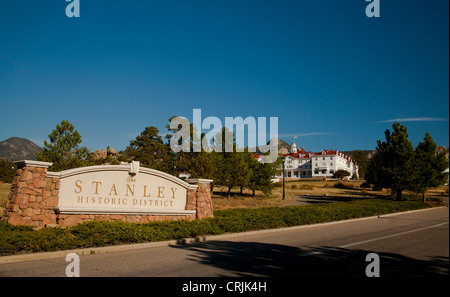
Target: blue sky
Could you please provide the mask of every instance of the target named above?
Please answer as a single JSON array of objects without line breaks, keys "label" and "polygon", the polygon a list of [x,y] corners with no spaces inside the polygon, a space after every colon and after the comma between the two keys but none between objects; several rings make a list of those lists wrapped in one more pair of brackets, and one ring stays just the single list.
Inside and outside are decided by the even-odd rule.
[{"label": "blue sky", "polygon": [[381,0],[381,18],[368,18],[364,12],[368,3],[363,0],[281,1],[232,0],[226,1],[178,0],[161,1],[141,0],[80,0],[80,18],[68,18],[64,12],[69,3],[62,0],[1,0],[0,8],[0,141],[13,136],[29,138],[41,146],[58,122],[69,120],[82,135],[83,145],[93,150],[111,147],[121,151],[148,126],[157,126],[162,134],[167,132],[165,126],[172,115],[184,116],[192,120],[193,108],[202,108],[202,117],[214,116],[223,120],[227,117],[278,117],[279,137],[290,143],[297,134],[296,144],[308,150],[335,149],[341,150],[372,149],[395,120],[407,126],[414,147],[429,132],[437,144],[449,147],[449,0]]}]

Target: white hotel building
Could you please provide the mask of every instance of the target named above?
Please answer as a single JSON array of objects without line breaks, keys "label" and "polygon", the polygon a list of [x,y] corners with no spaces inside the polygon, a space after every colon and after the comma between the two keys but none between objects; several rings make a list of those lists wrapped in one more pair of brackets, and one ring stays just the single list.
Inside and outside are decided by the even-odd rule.
[{"label": "white hotel building", "polygon": [[[341,169],[350,172],[350,178],[354,175],[358,176],[358,167],[355,161],[350,157],[336,150],[324,150],[315,153],[311,152],[307,152],[302,148],[297,149],[296,144],[292,142],[290,153],[281,155],[285,157],[285,173],[287,178],[329,178],[333,176],[336,171]],[[280,172],[275,178],[282,177],[282,172]]]}]

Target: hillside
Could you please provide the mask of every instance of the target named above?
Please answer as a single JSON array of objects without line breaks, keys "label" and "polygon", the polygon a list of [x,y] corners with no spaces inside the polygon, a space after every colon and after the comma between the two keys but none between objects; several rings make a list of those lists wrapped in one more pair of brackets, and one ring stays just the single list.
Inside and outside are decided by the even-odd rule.
[{"label": "hillside", "polygon": [[[441,153],[445,152],[446,154],[446,159],[449,160],[449,153],[448,149],[444,146],[438,146],[436,153]],[[369,159],[372,158],[373,154],[377,151],[373,150],[373,151],[370,150],[361,150],[366,154]],[[343,153],[351,157],[352,157],[356,150],[352,151],[342,151],[342,153]]]},{"label": "hillside", "polygon": [[[289,153],[290,149],[290,145],[284,141],[278,138],[273,138],[269,142],[268,141],[266,146],[262,146],[261,149],[264,149],[268,150],[270,149],[269,145],[271,144],[269,143],[277,143],[278,145],[278,152],[281,153],[285,154]],[[260,151],[259,147],[257,147],[253,149],[257,154],[264,154]]]},{"label": "hillside", "polygon": [[35,153],[43,149],[31,141],[25,138],[12,137],[0,142],[0,159],[11,161],[23,160],[26,159],[31,160],[35,160]]},{"label": "hillside", "polygon": [[[360,150],[365,153],[368,158],[370,159],[376,151],[374,150]],[[352,151],[342,151],[342,153],[348,156],[353,157],[354,153],[358,150],[354,150]]]}]

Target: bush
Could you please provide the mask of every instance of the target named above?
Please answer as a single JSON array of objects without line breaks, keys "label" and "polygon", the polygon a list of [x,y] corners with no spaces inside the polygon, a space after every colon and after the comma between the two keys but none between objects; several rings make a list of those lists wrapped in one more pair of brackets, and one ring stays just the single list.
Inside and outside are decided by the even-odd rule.
[{"label": "bush", "polygon": [[348,185],[340,181],[339,181],[333,185],[334,188],[343,189],[352,189],[354,188],[350,185]]},{"label": "bush", "polygon": [[362,188],[371,188],[371,184],[366,181],[365,181],[359,186]]},{"label": "bush", "polygon": [[299,189],[304,190],[312,190],[316,187],[314,185],[308,184],[303,184],[305,185],[300,185]]},{"label": "bush", "polygon": [[118,221],[93,221],[66,228],[47,228],[35,230],[28,226],[13,226],[0,221],[0,255],[4,255],[27,252],[35,252],[104,246],[108,245],[171,240],[208,235],[215,235],[230,232],[238,232],[285,227],[348,219],[429,207],[429,204],[424,204],[419,201],[396,201],[385,199],[367,199],[358,201],[335,203],[319,204],[304,206],[278,207],[272,207],[252,209],[239,209],[219,210],[214,212],[215,217],[206,219],[189,221],[185,220],[152,222],[145,224],[129,223]]},{"label": "bush", "polygon": [[0,181],[7,183],[12,183],[16,171],[14,163],[9,161],[4,160],[0,160]]}]

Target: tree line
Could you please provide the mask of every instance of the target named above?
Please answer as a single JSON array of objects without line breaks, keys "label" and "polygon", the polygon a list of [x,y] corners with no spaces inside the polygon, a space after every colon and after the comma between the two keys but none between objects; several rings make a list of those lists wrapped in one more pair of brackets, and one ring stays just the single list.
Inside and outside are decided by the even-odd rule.
[{"label": "tree line", "polygon": [[[179,152],[175,156],[170,147],[170,139],[173,134],[167,133],[164,141],[158,128],[153,126],[147,127],[121,152],[117,160],[99,159],[94,159],[87,148],[81,146],[82,140],[81,135],[69,121],[62,121],[49,135],[49,141],[45,141],[42,152],[36,153],[36,160],[54,163],[48,170],[57,171],[86,166],[99,165],[104,163],[119,164],[119,162],[139,161],[142,166],[173,174],[175,157],[175,173],[185,172],[189,174],[191,178],[197,178],[212,179],[211,187],[224,186],[228,189],[227,193],[230,197],[232,189],[239,188],[242,195],[243,188],[251,190],[253,197],[258,190],[269,194],[275,185],[271,182],[280,162],[262,164],[253,157],[253,153],[246,149],[242,152],[206,152],[202,150],[198,152]],[[176,132],[167,125],[168,132]],[[191,148],[195,144],[189,139]],[[195,129],[191,123],[191,130]]]},{"label": "tree line", "polygon": [[408,139],[407,128],[397,122],[392,125],[393,131],[391,132],[388,128],[385,132],[385,141],[378,140],[375,153],[368,163],[365,175],[366,181],[372,185],[376,189],[380,189],[384,188],[391,189],[391,193],[396,196],[396,200],[403,200],[402,193],[406,190],[410,190],[423,195],[424,203],[426,199],[425,193],[428,188],[443,185],[448,179],[448,173],[444,172],[449,166],[446,156],[446,152],[437,153],[437,146],[430,134],[426,133],[423,142],[422,140],[415,149]]},{"label": "tree line", "polygon": [[[106,162],[139,161],[142,166],[173,174],[173,158],[176,157],[176,173],[186,172],[193,178],[201,178],[212,179],[211,187],[222,186],[227,187],[229,197],[233,188],[239,188],[242,192],[244,188],[251,190],[254,196],[256,189],[269,194],[275,185],[271,181],[281,163],[281,158],[275,163],[265,164],[259,163],[247,149],[242,152],[193,152],[192,148],[195,144],[189,138],[190,152],[179,152],[175,157],[169,145],[172,134],[177,129],[171,129],[169,123],[166,127],[170,133],[167,134],[164,141],[158,128],[153,126],[146,127],[121,153],[117,160],[99,159],[94,159],[87,148],[81,146],[82,140],[80,134],[69,121],[62,121],[49,135],[49,141],[44,141],[43,151],[36,153],[36,160],[54,162],[49,170],[56,171],[85,166],[98,165]],[[389,188],[398,200],[402,200],[402,191],[409,190],[422,194],[425,202],[425,193],[428,188],[441,185],[448,181],[448,173],[443,173],[448,167],[445,152],[437,153],[437,146],[430,134],[426,133],[423,141],[415,149],[408,137],[407,128],[399,123],[394,123],[392,133],[388,128],[385,132],[385,141],[378,140],[376,150],[372,158],[368,160],[363,152],[356,152],[355,157],[367,183],[376,189]],[[191,123],[191,131],[190,135],[194,135],[194,128]],[[222,137],[230,131],[222,131]]]}]

